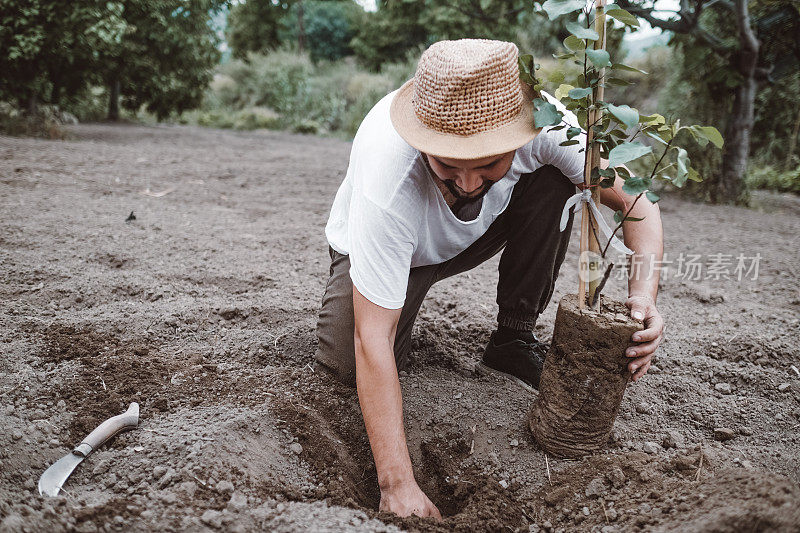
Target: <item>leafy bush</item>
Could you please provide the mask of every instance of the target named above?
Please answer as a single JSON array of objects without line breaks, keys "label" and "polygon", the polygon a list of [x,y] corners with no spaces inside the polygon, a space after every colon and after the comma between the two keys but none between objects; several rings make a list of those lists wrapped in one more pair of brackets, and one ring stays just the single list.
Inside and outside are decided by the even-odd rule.
[{"label": "leafy bush", "polygon": [[178,121],[212,127],[241,129],[280,128],[303,133],[326,133],[352,138],[365,115],[378,100],[412,77],[416,66],[416,58],[410,58],[399,63],[385,65],[382,73],[369,73],[358,67],[353,59],[347,58],[334,62],[321,62],[315,66],[308,57],[284,49],[266,54],[249,54],[247,60],[234,60],[220,67],[207,91],[202,110],[184,113]]},{"label": "leafy bush", "polygon": [[77,119],[73,115],[63,112],[56,106],[39,106],[36,113],[32,115],[24,112],[7,102],[0,102],[0,133],[16,136],[30,136],[43,137],[51,139],[63,139],[65,135],[62,125],[77,123]]},{"label": "leafy bush", "polygon": [[749,187],[756,189],[767,189],[782,192],[791,192],[800,194],[800,166],[784,171],[779,170],[772,166],[759,166],[751,169],[747,174],[746,181]]}]

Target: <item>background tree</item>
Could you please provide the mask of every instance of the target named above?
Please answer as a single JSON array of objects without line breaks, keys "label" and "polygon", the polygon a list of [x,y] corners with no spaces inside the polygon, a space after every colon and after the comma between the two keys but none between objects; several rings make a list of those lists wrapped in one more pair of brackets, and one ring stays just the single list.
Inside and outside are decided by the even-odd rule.
[{"label": "background tree", "polygon": [[[653,0],[618,0],[618,4],[632,13],[648,21],[652,26],[673,32],[674,40],[683,54],[682,72],[690,79],[706,70],[714,74],[691,85],[707,93],[701,99],[719,106],[712,111],[726,116],[726,124],[724,129],[725,147],[717,169],[706,176],[705,189],[709,200],[719,203],[747,203],[749,199],[744,179],[750,154],[752,134],[755,121],[755,105],[758,92],[771,78],[779,56],[764,48],[753,20],[753,12],[766,11],[790,7],[796,15],[798,7],[791,7],[788,2],[739,0],[681,0],[679,10],[667,21],[654,16],[656,11]],[[781,37],[770,36],[771,42],[796,43],[800,28],[795,17],[790,15],[788,22],[778,25],[764,25],[760,37],[776,33]],[[797,54],[797,50],[783,48],[783,54]]]},{"label": "background tree", "polygon": [[31,114],[35,114],[38,104],[42,102],[57,104],[63,96],[77,93],[87,85],[97,81],[98,51],[114,46],[120,41],[125,26],[120,17],[122,7],[120,3],[86,0],[79,2],[62,2],[39,0],[0,0],[0,97],[14,100]]},{"label": "background tree", "polygon": [[515,40],[519,27],[535,9],[534,3],[528,0],[388,0],[378,3],[378,10],[368,15],[357,36],[353,39],[352,46],[359,60],[370,69],[378,71],[383,63],[401,60],[413,49],[426,47],[432,43],[441,39],[474,38],[484,38],[506,40]]},{"label": "background tree", "polygon": [[[279,32],[282,41],[291,43],[298,42],[302,39],[312,61],[317,62],[322,59],[333,61],[353,54],[350,43],[362,21],[367,17],[363,9],[351,0],[337,1],[318,1],[297,2],[292,5],[282,20],[282,27]],[[299,20],[303,21],[302,33]],[[303,12],[301,19],[300,12],[301,7]]]},{"label": "background tree", "polygon": [[179,112],[197,106],[202,99],[204,91],[213,76],[212,69],[220,60],[219,39],[210,23],[212,15],[227,4],[219,0],[127,0],[121,15],[125,23],[125,30],[119,44],[110,48],[101,56],[102,74],[109,96],[108,119],[117,120],[120,101],[123,107],[133,111],[144,106],[161,120],[173,112]]},{"label": "background tree", "polygon": [[264,53],[279,46],[282,40],[281,31],[284,18],[296,0],[284,0],[274,4],[271,0],[247,0],[247,1],[235,4],[229,12],[226,40],[233,51],[233,57],[245,60],[248,52],[255,52]]}]

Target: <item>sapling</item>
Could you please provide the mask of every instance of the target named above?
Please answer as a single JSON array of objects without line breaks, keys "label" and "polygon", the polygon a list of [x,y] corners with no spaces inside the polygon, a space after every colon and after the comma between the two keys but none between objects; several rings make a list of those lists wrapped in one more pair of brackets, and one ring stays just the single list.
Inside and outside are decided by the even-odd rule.
[{"label": "sapling", "polygon": [[[616,235],[626,221],[641,221],[630,214],[642,197],[655,204],[660,198],[652,189],[657,179],[681,188],[688,180],[701,181],[700,175],[690,164],[688,153],[680,144],[690,138],[703,147],[711,143],[720,149],[724,142],[718,130],[712,126],[682,125],[678,118],[667,118],[660,114],[643,115],[629,105],[609,103],[604,97],[605,87],[611,85],[627,85],[628,81],[612,76],[615,71],[647,73],[629,65],[614,62],[606,49],[606,33],[610,18],[630,28],[639,27],[639,21],[634,15],[616,5],[608,5],[602,0],[587,4],[584,0],[548,0],[541,6],[551,20],[580,12],[584,24],[573,20],[566,22],[565,27],[570,34],[564,41],[566,53],[554,56],[561,62],[571,61],[581,67],[581,73],[570,83],[561,83],[554,94],[560,102],[577,116],[580,128],[568,123],[555,105],[541,98],[534,99],[536,127],[552,130],[566,130],[566,140],[560,145],[567,146],[583,143],[581,150],[585,153],[585,186],[589,193],[574,196],[571,203],[580,205],[582,215],[578,297],[580,308],[589,307],[599,311],[599,298],[615,264],[610,261],[601,275],[601,269],[611,246],[628,255],[634,253],[623,246]],[[598,188],[612,188],[617,177],[624,180],[623,191],[635,197],[625,211],[619,210],[614,213],[615,226],[609,230],[596,207],[599,203]],[[520,77],[538,93],[544,85],[536,76],[537,65],[530,54],[519,57]],[[634,173],[624,165],[635,161],[644,169]],[[601,158],[608,161],[608,168],[601,168]]]},{"label": "sapling", "polygon": [[[579,123],[571,124],[554,104],[542,98],[533,99],[535,127],[566,131],[563,146],[579,145],[585,156],[583,190],[570,198],[564,207],[561,220],[562,231],[566,228],[570,209],[577,205],[582,210],[579,294],[562,297],[557,311],[551,347],[544,361],[539,394],[528,415],[528,424],[537,442],[549,453],[564,457],[578,457],[597,450],[607,441],[631,375],[625,352],[632,342],[632,335],[643,328],[642,321],[626,315],[626,305],[612,300],[601,302],[599,297],[614,266],[610,260],[602,273],[602,265],[612,247],[626,255],[634,254],[615,236],[625,222],[638,222],[631,214],[642,197],[655,204],[660,199],[652,189],[655,180],[663,180],[681,188],[688,180],[701,181],[698,173],[691,167],[687,152],[680,144],[691,137],[703,147],[711,143],[721,148],[723,140],[716,128],[705,126],[682,126],[678,119],[667,118],[660,114],[643,115],[629,105],[607,102],[604,89],[609,85],[627,83],[612,76],[615,71],[643,72],[633,67],[613,62],[604,44],[610,18],[630,27],[639,26],[636,17],[615,5],[606,6],[602,0],[587,6],[584,0],[547,0],[542,7],[551,19],[567,15],[574,19],[564,24],[570,35],[563,41],[568,52],[555,57],[562,62],[570,61],[580,66],[580,73],[569,83],[563,83],[563,75],[554,94],[566,109],[575,113]],[[623,179],[622,191],[634,198],[614,213],[614,228],[608,226],[598,209],[599,190],[614,187],[617,179]],[[519,58],[520,77],[538,93],[544,86],[536,77],[537,67],[531,55],[524,55]],[[633,162],[643,171],[633,172],[625,165]],[[602,168],[601,160],[608,160],[607,168]]]}]

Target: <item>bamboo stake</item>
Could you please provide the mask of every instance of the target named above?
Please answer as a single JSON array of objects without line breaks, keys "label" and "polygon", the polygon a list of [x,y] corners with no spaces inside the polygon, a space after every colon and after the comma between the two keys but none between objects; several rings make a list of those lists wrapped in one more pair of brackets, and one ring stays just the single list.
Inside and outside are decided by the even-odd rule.
[{"label": "bamboo stake", "polygon": [[[600,255],[601,245],[597,240],[598,230],[597,223],[591,213],[588,204],[584,203],[582,207],[582,212],[580,247],[581,257],[586,257],[585,251],[591,252],[594,257]],[[584,182],[587,187],[591,185],[591,179],[592,169],[600,167],[600,144],[591,144],[595,134],[591,125],[599,122],[602,117],[602,109],[590,109],[587,115],[587,147],[591,145],[591,150],[587,150],[584,177]],[[593,303],[595,293],[600,282],[598,277],[587,284],[584,280],[589,278],[590,273],[600,272],[602,266],[600,261],[581,261],[580,265],[581,273],[579,284],[579,308],[586,308],[588,288],[588,301]],[[606,19],[604,10],[605,0],[595,0],[595,30],[600,37],[594,44],[594,49],[606,49]],[[605,68],[600,68],[599,73],[599,83],[595,86],[591,100],[592,104],[604,99],[604,90],[603,83],[605,75]],[[599,205],[599,192],[597,187],[591,187],[592,200]],[[596,311],[601,307],[599,297],[593,306]]]}]

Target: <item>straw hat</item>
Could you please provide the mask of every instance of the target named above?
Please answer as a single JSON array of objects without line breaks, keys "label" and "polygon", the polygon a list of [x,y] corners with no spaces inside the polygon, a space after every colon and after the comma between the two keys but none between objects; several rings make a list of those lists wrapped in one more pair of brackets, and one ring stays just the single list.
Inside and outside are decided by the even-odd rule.
[{"label": "straw hat", "polygon": [[434,42],[421,56],[415,77],[403,84],[391,103],[390,116],[395,129],[412,147],[435,156],[458,159],[477,159],[508,152],[520,147],[534,138],[542,130],[534,127],[532,100],[535,96],[529,86],[519,79],[518,50],[514,43],[479,39]]}]

